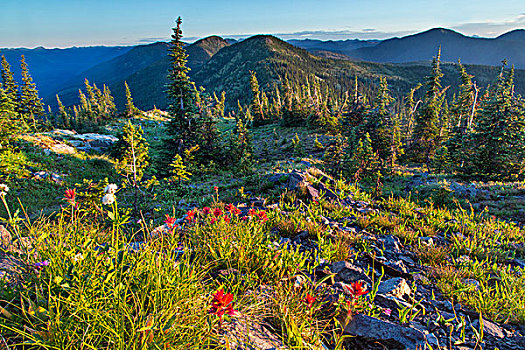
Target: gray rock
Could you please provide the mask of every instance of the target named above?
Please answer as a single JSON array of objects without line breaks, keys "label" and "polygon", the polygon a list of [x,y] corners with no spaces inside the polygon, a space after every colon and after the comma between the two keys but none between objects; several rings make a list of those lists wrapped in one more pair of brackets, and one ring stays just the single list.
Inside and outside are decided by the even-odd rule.
[{"label": "gray rock", "polygon": [[408,297],[411,295],[411,289],[406,280],[400,277],[397,277],[381,282],[378,288],[378,293],[381,294],[403,299],[405,296]]},{"label": "gray rock", "polygon": [[389,252],[400,253],[401,251],[401,244],[398,238],[394,236],[390,235],[386,235],[378,238],[378,242],[382,243],[383,247],[383,249],[389,251]]},{"label": "gray rock", "polygon": [[273,334],[258,321],[254,319],[251,319],[237,312],[232,318],[231,322],[226,326],[224,338],[226,338],[230,349],[241,350],[274,350],[289,349],[277,336]]},{"label": "gray rock", "polygon": [[344,334],[356,337],[360,340],[370,341],[381,344],[388,349],[407,349],[411,350],[422,349],[428,349],[427,339],[424,333],[413,328],[400,326],[400,325],[361,314],[356,314],[350,321],[344,329]]},{"label": "gray rock", "polygon": [[362,280],[368,283],[372,283],[370,279],[365,273],[363,269],[359,267],[354,265],[347,261],[339,261],[341,262],[336,262],[331,265],[330,268],[331,271],[336,274],[336,280],[345,282],[349,283],[357,281]]},{"label": "gray rock", "polygon": [[[502,328],[497,325],[496,324],[485,319],[483,319],[483,333],[497,338],[501,338],[501,339],[505,338],[505,334]],[[479,320],[475,320],[471,323],[476,329],[480,329],[480,325]]]}]

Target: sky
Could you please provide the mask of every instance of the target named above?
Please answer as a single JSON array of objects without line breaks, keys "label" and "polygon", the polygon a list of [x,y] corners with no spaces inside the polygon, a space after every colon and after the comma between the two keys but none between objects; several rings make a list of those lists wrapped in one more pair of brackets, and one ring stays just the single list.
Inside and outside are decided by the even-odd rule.
[{"label": "sky", "polygon": [[48,48],[61,47],[107,45],[132,45],[169,40],[177,16],[182,16],[184,40],[190,42],[211,35],[219,35],[225,38],[243,38],[256,34],[272,34],[284,39],[317,39],[326,40],[363,39],[382,39],[411,34],[437,27],[450,28],[468,36],[494,37],[511,30],[525,28],[525,0],[283,0],[184,0],[2,0],[0,6],[0,47],[32,47],[43,46]]}]

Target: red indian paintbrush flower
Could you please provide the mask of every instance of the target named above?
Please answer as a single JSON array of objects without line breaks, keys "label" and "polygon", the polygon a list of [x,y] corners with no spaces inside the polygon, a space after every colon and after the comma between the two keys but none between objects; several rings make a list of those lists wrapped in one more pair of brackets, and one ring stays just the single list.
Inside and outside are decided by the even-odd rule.
[{"label": "red indian paintbrush flower", "polygon": [[164,223],[168,225],[168,227],[172,228],[175,224],[176,222],[176,218],[171,216],[167,214],[166,213]]},{"label": "red indian paintbrush flower", "polygon": [[242,212],[237,207],[230,203],[226,207],[227,211],[234,215],[238,215]]},{"label": "red indian paintbrush flower", "polygon": [[63,200],[65,200],[69,202],[70,204],[74,204],[76,196],[76,189],[66,189],[65,191]]},{"label": "red indian paintbrush flower", "polygon": [[214,218],[211,218],[210,222],[211,224],[215,224],[217,222],[217,218],[216,217],[212,217]]},{"label": "red indian paintbrush flower", "polygon": [[216,208],[213,210],[213,214],[216,218],[217,217],[221,216],[223,212],[222,211],[220,208]]},{"label": "red indian paintbrush flower", "polygon": [[364,290],[362,282],[352,282],[348,288],[347,286],[347,288],[354,299],[356,299],[363,295],[365,295],[370,292],[368,290]]},{"label": "red indian paintbrush flower", "polygon": [[250,210],[249,208],[248,215],[251,216],[255,216],[257,215],[257,211],[255,209],[251,208]]},{"label": "red indian paintbrush flower", "polygon": [[196,210],[191,210],[186,213],[187,217],[186,218],[190,223],[194,222],[195,218]]},{"label": "red indian paintbrush flower", "polygon": [[224,214],[223,218],[226,223],[230,223],[230,217],[225,215]]},{"label": "red indian paintbrush flower", "polygon": [[233,293],[224,293],[223,287],[213,295],[213,299],[212,301],[210,310],[208,311],[210,314],[214,314],[218,316],[221,323],[222,323],[222,319],[224,314],[232,316],[238,311],[233,309]]},{"label": "red indian paintbrush flower", "polygon": [[209,207],[205,207],[202,209],[202,213],[205,215],[209,215],[211,213],[211,209]]},{"label": "red indian paintbrush flower", "polygon": [[258,214],[259,219],[263,222],[269,221],[268,220],[268,219],[267,215],[265,211],[260,211]]},{"label": "red indian paintbrush flower", "polygon": [[308,304],[308,308],[312,308],[313,305],[316,300],[316,298],[308,293],[307,293],[306,297],[303,301]]}]

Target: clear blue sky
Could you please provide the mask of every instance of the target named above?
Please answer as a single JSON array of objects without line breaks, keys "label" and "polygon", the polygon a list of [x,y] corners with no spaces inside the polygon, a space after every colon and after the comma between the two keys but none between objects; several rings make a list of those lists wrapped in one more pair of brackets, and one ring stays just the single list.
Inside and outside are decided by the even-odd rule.
[{"label": "clear blue sky", "polygon": [[126,45],[164,40],[168,40],[176,17],[180,15],[183,19],[183,32],[187,41],[215,34],[225,37],[244,37],[254,34],[274,34],[284,39],[299,38],[338,39],[359,38],[364,39],[400,36],[437,27],[451,28],[464,34],[492,37],[513,29],[525,28],[525,0],[519,0],[281,0],[233,0],[229,1],[213,0],[1,0],[0,5],[0,47],[60,47],[98,45]]}]

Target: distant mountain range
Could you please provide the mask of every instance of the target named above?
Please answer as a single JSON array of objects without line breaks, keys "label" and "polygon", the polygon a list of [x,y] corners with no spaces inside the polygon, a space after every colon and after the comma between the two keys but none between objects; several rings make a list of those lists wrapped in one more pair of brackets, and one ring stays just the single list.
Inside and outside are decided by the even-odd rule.
[{"label": "distant mountain range", "polygon": [[486,65],[499,65],[503,59],[507,59],[509,63],[514,65],[518,68],[525,68],[525,30],[519,30],[513,31],[493,39],[468,37],[451,30],[439,28],[401,38],[396,38],[385,40],[372,47],[362,47],[346,53],[351,58],[374,62],[404,63],[416,61],[426,61],[436,54],[437,50],[441,46],[442,62],[457,62],[459,58],[464,63]]},{"label": "distant mountain range", "polygon": [[[212,36],[186,46],[191,76],[197,84],[205,87],[210,91],[226,90],[229,101],[245,100],[248,89],[249,70],[256,71],[261,87],[269,89],[286,74],[293,80],[299,81],[313,77],[342,88],[350,87],[354,76],[358,75],[361,81],[366,84],[376,81],[380,75],[389,77],[389,83],[396,92],[402,93],[423,80],[428,73],[428,64],[441,46],[443,62],[456,62],[460,58],[463,63],[474,65],[467,68],[481,86],[491,83],[495,78],[502,60],[506,59],[518,68],[525,68],[525,30],[516,30],[492,39],[468,37],[450,30],[438,28],[414,35],[381,41],[367,40],[322,41],[318,40],[291,40],[287,43],[272,36],[256,36],[240,41]],[[99,86],[105,84],[109,86],[119,107],[124,106],[124,81],[128,82],[136,104],[139,108],[148,109],[154,106],[165,108],[167,103],[164,94],[169,61],[167,55],[168,43],[159,42],[131,47],[92,47],[61,49],[0,49],[0,54],[4,54],[15,72],[19,71],[19,55],[25,54],[30,70],[45,103],[56,106],[55,94],[59,94],[66,106],[78,103],[78,89],[83,87],[85,78]],[[444,84],[457,85],[457,73],[455,65],[444,65]],[[515,79],[525,84],[524,71],[517,71]],[[518,83],[516,88],[522,92],[525,87]]]}]

